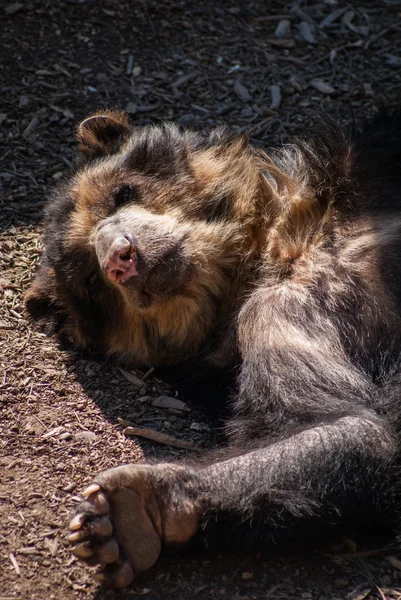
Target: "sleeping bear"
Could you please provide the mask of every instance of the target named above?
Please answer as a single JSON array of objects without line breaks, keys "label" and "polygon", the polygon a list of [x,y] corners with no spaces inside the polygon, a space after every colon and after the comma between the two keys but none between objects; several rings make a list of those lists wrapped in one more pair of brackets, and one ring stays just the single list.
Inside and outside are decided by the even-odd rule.
[{"label": "sleeping bear", "polygon": [[153,566],[163,549],[178,549],[197,539],[210,546],[224,538],[261,542],[278,539],[287,532],[340,523],[397,523],[398,498],[401,485],[399,449],[401,437],[401,111],[382,109],[371,119],[344,131],[326,117],[306,139],[268,152],[223,127],[207,132],[185,131],[171,124],[135,128],[121,111],[105,111],[87,118],[78,127],[79,154],[76,171],[52,193],[47,207],[42,262],[25,300],[29,314],[66,342],[138,367],[188,365],[205,373],[235,374],[224,446],[197,459],[122,466],[100,473],[86,490],[69,524],[73,553],[91,565],[104,565],[100,577],[105,585],[117,588],[129,585],[135,574]]}]

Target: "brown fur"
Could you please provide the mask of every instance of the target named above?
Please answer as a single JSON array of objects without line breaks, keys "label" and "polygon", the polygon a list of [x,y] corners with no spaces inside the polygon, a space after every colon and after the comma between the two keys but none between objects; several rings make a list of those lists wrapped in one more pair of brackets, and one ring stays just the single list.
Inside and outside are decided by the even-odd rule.
[{"label": "brown fur", "polygon": [[[170,125],[133,130],[120,112],[94,116],[79,126],[81,157],[78,171],[55,191],[48,206],[42,265],[25,301],[31,314],[77,345],[107,353],[137,365],[169,365],[192,360],[236,373],[236,387],[227,428],[229,446],[192,464],[141,466],[149,478],[145,496],[138,480],[138,467],[129,466],[102,474],[97,481],[110,500],[115,542],[105,541],[102,551],[113,561],[118,545],[128,562],[120,573],[106,571],[115,586],[129,583],[135,570],[154,564],[162,544],[186,542],[197,532],[211,543],[214,529],[223,522],[225,540],[230,523],[249,528],[253,537],[276,536],[287,527],[301,528],[317,519],[330,523],[347,522],[396,521],[400,494],[400,457],[401,237],[401,111],[384,111],[361,131],[344,133],[328,119],[315,137],[268,154],[222,128],[208,134],[181,131]],[[90,502],[78,506],[78,521],[97,518]],[[144,507],[162,507],[157,532]],[[102,562],[95,534],[92,543],[95,561]],[[166,539],[160,540],[160,526]],[[149,530],[153,541],[147,545]]]},{"label": "brown fur", "polygon": [[[71,261],[70,270],[80,269],[79,261],[85,258],[97,270],[93,241],[98,225],[114,213],[114,196],[121,187],[128,184],[139,191],[140,200],[118,210],[132,221],[133,232],[137,220],[156,219],[168,218],[173,235],[186,232],[185,252],[192,269],[190,280],[181,288],[166,296],[154,297],[151,305],[144,310],[135,301],[135,294],[129,286],[115,286],[100,275],[104,307],[105,298],[115,317],[111,328],[96,322],[95,327],[102,329],[102,350],[136,364],[160,364],[180,361],[206,351],[229,364],[237,349],[227,344],[227,328],[235,327],[235,314],[258,280],[273,284],[285,281],[309,286],[319,273],[330,268],[332,242],[334,238],[343,256],[351,252],[350,247],[355,243],[348,224],[344,228],[335,190],[323,202],[313,187],[304,158],[285,150],[281,162],[292,161],[293,172],[285,172],[276,161],[263,152],[249,146],[245,136],[201,145],[188,136],[176,141],[177,130],[170,130],[165,143],[180,143],[177,164],[169,169],[160,155],[155,157],[167,171],[164,176],[152,171],[152,149],[141,168],[135,168],[136,155],[135,136],[124,114],[117,111],[107,111],[89,118],[79,126],[77,135],[85,162],[62,191],[69,199],[71,206],[64,226],[66,230],[59,241],[61,257],[68,255]],[[71,288],[77,287],[78,296],[86,293],[85,286],[74,273],[53,275],[64,266],[49,268],[46,263],[26,297],[28,307],[34,308],[45,295],[65,316],[61,331],[79,346],[93,347],[94,343],[80,325],[70,301]],[[364,247],[364,252],[377,252],[378,243],[392,235],[380,224],[380,237],[375,233],[369,248]],[[58,221],[50,211],[49,221]],[[345,161],[348,172],[350,159],[348,155]],[[364,235],[365,247],[370,238]],[[345,288],[338,282],[338,290]],[[161,224],[160,237],[164,236]]]}]

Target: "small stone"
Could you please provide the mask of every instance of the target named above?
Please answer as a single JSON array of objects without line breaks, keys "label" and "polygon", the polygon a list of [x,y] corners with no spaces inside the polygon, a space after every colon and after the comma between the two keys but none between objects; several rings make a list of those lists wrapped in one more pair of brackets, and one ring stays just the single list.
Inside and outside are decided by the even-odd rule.
[{"label": "small stone", "polygon": [[68,440],[72,438],[72,434],[69,432],[64,432],[66,433],[62,433],[59,437],[60,440]]},{"label": "small stone", "polygon": [[241,578],[244,580],[249,580],[253,579],[254,575],[254,573],[249,571],[246,571],[241,574]]},{"label": "small stone", "polygon": [[88,442],[92,442],[96,439],[96,435],[94,432],[87,430],[89,431],[83,431],[78,433],[74,435],[75,440],[80,441],[78,440],[83,440]]}]

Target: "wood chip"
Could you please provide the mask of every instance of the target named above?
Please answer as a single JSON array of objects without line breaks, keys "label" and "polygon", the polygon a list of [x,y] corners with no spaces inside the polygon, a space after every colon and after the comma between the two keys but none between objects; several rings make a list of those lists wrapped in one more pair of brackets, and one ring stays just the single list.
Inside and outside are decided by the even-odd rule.
[{"label": "wood chip", "polygon": [[343,7],[334,10],[328,15],[320,22],[319,27],[322,29],[330,25],[336,21],[340,16],[342,16],[347,9]]},{"label": "wood chip", "polygon": [[234,86],[234,90],[238,97],[238,98],[244,102],[249,102],[253,99],[247,88],[238,80],[236,80]]},{"label": "wood chip", "polygon": [[57,426],[57,427],[48,432],[47,432],[44,434],[42,436],[43,439],[47,439],[55,436],[63,432],[64,431],[64,427],[62,426]]},{"label": "wood chip", "polygon": [[142,387],[144,384],[143,380],[141,379],[137,376],[130,372],[123,370],[125,369],[120,368],[119,370],[128,381],[137,387]]},{"label": "wood chip", "polygon": [[391,66],[397,67],[401,66],[401,57],[391,54],[384,54],[383,56],[387,57],[386,58],[386,64],[387,64]]},{"label": "wood chip", "polygon": [[134,57],[133,55],[129,55],[128,57],[126,71],[126,75],[128,75],[128,76],[132,74],[134,63]]},{"label": "wood chip", "polygon": [[152,406],[159,408],[166,408],[175,409],[183,411],[189,411],[188,407],[187,407],[186,403],[176,398],[171,397],[167,396],[160,396],[151,402]]},{"label": "wood chip", "polygon": [[326,94],[331,94],[335,92],[334,88],[322,80],[320,79],[313,79],[310,83],[310,85],[320,92]]},{"label": "wood chip", "polygon": [[172,87],[177,88],[181,86],[189,81],[194,78],[198,76],[199,72],[200,71],[194,71],[184,75],[180,76],[179,78],[172,83]]},{"label": "wood chip", "polygon": [[145,438],[156,442],[161,444],[166,445],[177,448],[200,451],[202,449],[192,443],[183,440],[179,440],[168,435],[151,429],[134,427],[127,427],[123,430],[123,434],[127,436],[137,436]]},{"label": "wood chip", "polygon": [[271,85],[270,88],[271,95],[272,101],[271,100],[270,110],[273,110],[278,109],[281,103],[281,91],[279,86],[277,85]]},{"label": "wood chip", "polygon": [[19,565],[17,560],[14,554],[12,553],[11,552],[9,556],[13,566],[18,576],[21,574]]},{"label": "wood chip", "polygon": [[342,21],[352,32],[365,36],[369,35],[369,27],[367,26],[359,26],[353,25],[352,21],[353,21],[355,15],[354,11],[350,10],[344,14]]},{"label": "wood chip", "polygon": [[315,38],[313,34],[311,26],[305,21],[304,21],[300,23],[299,28],[300,33],[302,37],[303,37],[305,41],[311,44],[315,44],[316,42]]},{"label": "wood chip", "polygon": [[71,73],[61,65],[56,63],[53,66],[53,67],[57,72],[65,75],[70,78],[72,77]]},{"label": "wood chip", "polygon": [[56,539],[53,540],[48,538],[45,538],[44,543],[45,546],[49,551],[51,555],[51,556],[55,556],[55,555],[57,552],[59,544],[58,540]]},{"label": "wood chip", "polygon": [[290,20],[286,19],[282,19],[278,24],[275,30],[275,35],[276,37],[281,39],[289,36],[290,34],[291,28],[291,24]]},{"label": "wood chip", "polygon": [[40,123],[40,119],[36,116],[32,118],[32,119],[22,134],[22,137],[26,138],[37,128]]},{"label": "wood chip", "polygon": [[275,46],[277,46],[289,49],[290,48],[294,48],[295,44],[294,40],[290,39],[269,38],[268,38],[264,41],[268,44]]},{"label": "wood chip", "polygon": [[17,550],[18,554],[29,555],[37,554],[38,552],[38,550],[34,547],[24,547]]}]

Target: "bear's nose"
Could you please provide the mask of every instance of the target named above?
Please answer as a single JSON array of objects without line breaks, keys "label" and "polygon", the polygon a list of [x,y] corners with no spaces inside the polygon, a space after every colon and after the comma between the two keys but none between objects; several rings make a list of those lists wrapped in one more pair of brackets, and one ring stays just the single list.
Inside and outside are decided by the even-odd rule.
[{"label": "bear's nose", "polygon": [[102,267],[108,279],[116,283],[124,283],[133,276],[139,275],[136,268],[137,256],[135,240],[131,234],[125,234],[114,239],[108,250],[105,258],[103,262]]}]

